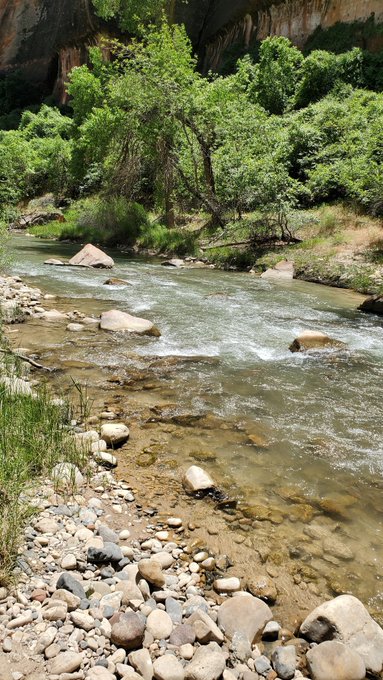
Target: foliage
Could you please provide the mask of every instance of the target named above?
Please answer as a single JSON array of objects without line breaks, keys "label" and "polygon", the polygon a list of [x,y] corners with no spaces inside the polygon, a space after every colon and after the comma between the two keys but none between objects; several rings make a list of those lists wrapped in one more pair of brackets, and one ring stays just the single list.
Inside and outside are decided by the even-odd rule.
[{"label": "foliage", "polygon": [[268,38],[262,42],[259,53],[259,63],[256,70],[255,79],[256,96],[259,103],[271,113],[282,114],[292,104],[300,75],[300,70],[304,61],[302,53],[290,43],[289,39],[282,37]]},{"label": "foliage", "polygon": [[182,256],[196,254],[196,236],[190,231],[178,229],[169,229],[163,225],[158,224],[154,224],[147,227],[138,239],[138,245],[142,248],[149,250],[153,250],[157,253]]},{"label": "foliage", "polygon": [[[74,119],[44,105],[38,112],[24,112],[18,129],[0,132],[0,212],[45,191],[78,197],[104,196],[83,204],[81,215],[73,216],[63,228],[50,225],[44,229],[60,237],[95,240],[110,244],[132,244],[137,237],[174,252],[182,249],[175,227],[184,213],[207,213],[210,231],[224,229],[230,220],[241,220],[245,213],[258,212],[252,235],[255,244],[267,238],[292,240],[291,210],[342,199],[376,215],[382,214],[383,156],[383,95],[363,89],[366,82],[366,54],[358,48],[339,54],[318,49],[305,56],[284,37],[267,38],[250,54],[239,60],[235,74],[201,76],[184,27],[170,26],[163,18],[158,25],[143,29],[140,39],[132,39],[129,45],[109,44],[107,51],[91,47],[89,64],[71,70],[68,86]],[[128,11],[132,17],[138,6],[134,1],[100,2],[98,9],[105,16]],[[173,232],[165,237],[163,227],[149,225],[143,213],[137,214],[137,202],[157,214],[159,223]],[[141,7],[145,15],[148,4]]]},{"label": "foliage", "polygon": [[15,357],[7,354],[7,343],[1,338],[2,353],[0,375],[0,584],[8,581],[17,553],[21,527],[32,511],[27,499],[28,489],[40,475],[48,474],[56,464],[62,461],[71,461],[82,468],[85,463],[85,456],[78,451],[67,427],[69,409],[54,404],[46,390],[42,388],[34,395],[14,394],[1,379],[6,376],[11,380],[22,372],[21,365]]},{"label": "foliage", "polygon": [[69,137],[71,132],[72,124],[69,118],[62,116],[58,110],[44,105],[36,114],[26,110],[22,115],[19,129],[0,132],[0,214],[7,204],[15,205],[22,199],[33,197],[47,191],[51,191],[58,195],[66,194],[71,184],[69,169],[71,157],[71,143]]},{"label": "foliage", "polygon": [[106,20],[114,18],[117,18],[122,29],[130,31],[132,33],[136,33],[140,31],[142,24],[147,24],[160,17],[165,4],[164,0],[92,0],[94,6],[99,16]]}]

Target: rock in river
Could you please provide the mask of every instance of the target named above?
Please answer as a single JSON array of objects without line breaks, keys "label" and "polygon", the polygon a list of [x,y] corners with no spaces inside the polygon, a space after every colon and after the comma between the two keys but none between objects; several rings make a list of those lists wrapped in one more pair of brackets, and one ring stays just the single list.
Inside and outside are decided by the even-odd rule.
[{"label": "rock in river", "polygon": [[292,280],[294,276],[294,262],[286,260],[282,260],[282,261],[276,264],[274,268],[268,269],[260,275],[262,279],[281,280]]},{"label": "rock in river", "polygon": [[153,323],[145,319],[131,315],[127,313],[117,310],[109,310],[101,314],[100,327],[102,330],[113,331],[124,331],[141,335],[151,335],[157,337],[161,335],[160,331],[155,327]]},{"label": "rock in river", "polygon": [[214,483],[212,479],[208,473],[204,470],[198,466],[192,465],[194,466],[189,467],[184,476],[183,481],[184,486],[188,491],[193,492],[197,492],[202,490],[206,490],[210,489],[214,487]]},{"label": "rock in river", "polygon": [[356,597],[349,595],[342,595],[320,605],[309,614],[302,624],[300,629],[301,635],[317,643],[331,639],[340,641],[356,651],[362,658],[368,671],[379,674],[383,667],[383,630],[371,617],[362,603]]},{"label": "rock in river", "polygon": [[115,265],[113,259],[107,255],[101,250],[91,244],[87,244],[82,249],[82,250],[69,260],[68,264],[72,266],[78,266],[98,268],[111,268]]},{"label": "rock in river", "polygon": [[369,313],[372,313],[383,316],[383,295],[375,295],[366,299],[358,308],[358,310]]},{"label": "rock in river", "polygon": [[339,349],[345,347],[345,343],[331,338],[325,334],[318,331],[304,330],[293,342],[289,348],[291,352],[302,352],[310,350],[317,350],[335,348]]}]

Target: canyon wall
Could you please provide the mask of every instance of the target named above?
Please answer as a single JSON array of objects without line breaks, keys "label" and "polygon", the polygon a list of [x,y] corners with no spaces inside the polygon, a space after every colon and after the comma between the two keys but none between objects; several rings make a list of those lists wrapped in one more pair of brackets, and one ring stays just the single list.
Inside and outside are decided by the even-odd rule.
[{"label": "canyon wall", "polygon": [[[172,14],[174,19],[185,23],[194,45],[200,56],[205,68],[218,68],[226,49],[236,43],[247,45],[253,40],[262,39],[269,35],[285,35],[299,46],[303,46],[316,27],[329,28],[338,22],[349,23],[356,21],[366,21],[373,17],[376,24],[383,23],[383,0],[280,0],[274,3],[266,0],[174,0]],[[91,0],[0,0],[0,74],[8,73],[15,69],[21,69],[25,77],[39,86],[54,92],[60,102],[65,100],[64,85],[68,73],[73,66],[83,63],[86,58],[86,47],[97,42],[99,34],[108,31],[114,32],[115,28],[100,21],[93,13]],[[375,47],[383,48],[379,41]]]}]

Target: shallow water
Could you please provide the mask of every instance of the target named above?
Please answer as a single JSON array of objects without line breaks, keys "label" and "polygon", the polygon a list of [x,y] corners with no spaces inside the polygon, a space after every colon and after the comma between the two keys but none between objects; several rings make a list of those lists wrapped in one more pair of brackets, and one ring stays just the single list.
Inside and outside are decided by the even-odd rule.
[{"label": "shallow water", "polygon": [[[281,553],[277,560],[299,560],[312,568],[336,592],[351,591],[381,613],[383,609],[383,459],[382,428],[383,320],[355,311],[361,298],[355,293],[297,281],[281,283],[268,282],[244,273],[228,273],[205,269],[175,269],[162,267],[159,262],[131,259],[113,252],[116,263],[113,273],[97,270],[51,267],[42,264],[49,257],[66,257],[78,250],[77,246],[42,241],[19,235],[12,242],[14,256],[12,270],[46,291],[67,299],[52,302],[54,308],[78,308],[90,314],[112,306],[150,319],[161,329],[161,338],[127,338],[88,330],[77,335],[35,325],[29,346],[44,346],[64,358],[129,375],[132,371],[147,370],[150,356],[160,367],[155,374],[159,379],[144,392],[133,393],[137,406],[161,406],[163,423],[167,404],[172,415],[195,415],[195,426],[169,431],[165,452],[181,466],[199,460],[226,488],[239,497],[247,516],[252,518],[255,544],[273,536],[273,550]],[[287,348],[296,335],[304,329],[318,329],[346,343],[347,352],[322,352],[315,355],[291,354]],[[312,538],[311,526],[319,526],[347,549],[345,553],[327,543],[323,559],[325,537]],[[126,287],[103,286],[108,274],[130,281]],[[196,362],[173,360],[172,367],[154,357],[196,357]],[[97,369],[89,373],[89,381],[97,384]],[[198,361],[202,357],[211,357],[212,361]]]}]

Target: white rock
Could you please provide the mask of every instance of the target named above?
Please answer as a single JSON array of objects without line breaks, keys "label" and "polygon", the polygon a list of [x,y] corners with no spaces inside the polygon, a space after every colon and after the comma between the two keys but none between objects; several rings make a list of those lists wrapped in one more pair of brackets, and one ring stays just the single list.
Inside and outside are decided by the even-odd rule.
[{"label": "white rock", "polygon": [[81,666],[83,659],[83,655],[81,654],[70,651],[66,651],[59,654],[54,658],[48,662],[47,666],[49,674],[55,675],[59,675],[63,673],[71,673],[77,670]]},{"label": "white rock", "polygon": [[80,610],[77,610],[70,613],[70,618],[74,625],[88,632],[95,627],[95,622],[92,616]]},{"label": "white rock", "polygon": [[360,655],[364,661],[367,670],[377,674],[383,669],[383,630],[371,617],[362,603],[356,597],[349,595],[342,595],[320,605],[309,614],[302,624],[300,631],[302,635],[312,641],[319,643],[330,638],[344,643]]},{"label": "white rock", "polygon": [[53,467],[51,475],[53,481],[58,490],[69,490],[75,488],[80,488],[84,482],[83,476],[78,468],[74,464],[66,462],[62,462]]},{"label": "white rock", "polygon": [[106,423],[101,426],[101,438],[105,441],[107,445],[112,446],[119,446],[127,441],[129,437],[129,428],[123,423]]},{"label": "white rock", "polygon": [[173,528],[177,528],[181,527],[183,523],[181,518],[177,517],[169,517],[167,521],[168,526]]},{"label": "white rock", "polygon": [[165,654],[155,660],[153,666],[154,676],[156,680],[184,680],[185,675],[184,668],[174,655],[170,654]]},{"label": "white rock", "polygon": [[143,335],[153,335],[158,337],[160,334],[159,330],[156,328],[152,322],[142,318],[134,316],[118,310],[110,310],[101,314],[100,323],[100,327],[102,330],[113,331],[121,331]]},{"label": "white rock", "polygon": [[153,674],[153,666],[150,655],[148,650],[146,648],[131,652],[128,656],[129,662],[138,673],[146,680],[152,680]]},{"label": "white rock", "polygon": [[173,623],[171,618],[165,611],[158,609],[151,612],[148,617],[146,627],[148,632],[152,634],[155,639],[159,640],[163,639],[167,639],[170,635],[173,629]]},{"label": "white rock", "polygon": [[60,565],[62,569],[71,570],[75,569],[77,564],[76,556],[71,553],[69,553],[62,558],[61,563]]},{"label": "white rock", "polygon": [[229,577],[225,578],[221,578],[214,581],[214,589],[218,592],[234,592],[240,590],[241,586],[240,581],[237,577]]},{"label": "white rock", "polygon": [[84,326],[82,324],[78,323],[70,323],[66,326],[66,330],[70,331],[71,332],[79,332],[83,330],[84,328]]},{"label": "white rock", "polygon": [[185,487],[188,491],[195,492],[202,490],[206,490],[214,487],[214,483],[212,479],[208,473],[200,467],[193,465],[186,471],[183,479],[183,483]]}]

